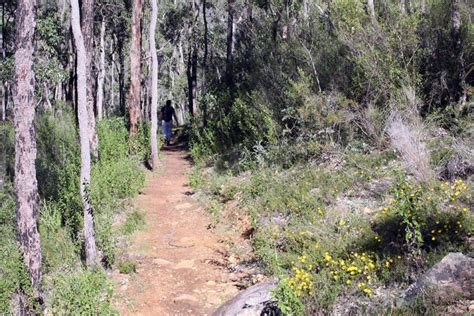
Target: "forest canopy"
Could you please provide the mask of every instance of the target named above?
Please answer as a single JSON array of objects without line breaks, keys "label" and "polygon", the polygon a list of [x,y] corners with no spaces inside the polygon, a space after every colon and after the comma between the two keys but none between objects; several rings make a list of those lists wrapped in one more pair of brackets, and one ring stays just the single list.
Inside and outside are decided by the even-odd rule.
[{"label": "forest canopy", "polygon": [[[173,105],[179,142],[184,142],[194,164],[189,184],[203,195],[210,216],[218,222],[225,218],[228,200],[239,200],[237,208],[250,218],[252,257],[266,276],[278,279],[274,307],[288,315],[311,315],[336,310],[343,297],[375,313],[385,308],[379,295],[383,288],[398,289],[413,282],[448,252],[461,252],[472,257],[473,195],[474,7],[470,0],[37,0],[1,0],[0,119],[0,313],[114,314],[113,285],[107,273],[124,263],[117,259],[121,240],[143,226],[144,215],[133,207],[132,198],[139,194],[149,170],[160,171],[159,152],[165,140],[160,135],[161,109],[169,99]],[[416,313],[446,311],[428,300],[404,308]]]}]

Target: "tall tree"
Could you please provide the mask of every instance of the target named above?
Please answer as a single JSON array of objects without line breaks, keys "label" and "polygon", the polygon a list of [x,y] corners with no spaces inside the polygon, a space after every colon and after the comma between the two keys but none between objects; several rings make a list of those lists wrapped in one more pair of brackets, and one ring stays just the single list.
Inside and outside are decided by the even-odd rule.
[{"label": "tall tree", "polygon": [[41,263],[42,259],[39,234],[37,228],[36,215],[38,204],[37,197],[38,193],[35,162],[36,156],[36,146],[34,122],[35,113],[34,90],[33,55],[34,47],[33,40],[35,25],[34,0],[19,0],[17,4],[16,17],[16,38],[14,91],[13,95],[14,103],[15,149],[15,182],[16,204],[16,222],[17,236],[25,265],[28,271],[35,296],[40,299]]},{"label": "tall tree", "polygon": [[[201,82],[202,87],[201,92],[202,96],[206,96],[206,73],[207,69],[208,49],[208,41],[209,43],[208,37],[209,29],[208,31],[207,10],[207,1],[203,0],[202,3],[203,20],[204,26],[204,54],[202,64],[202,84]],[[207,102],[203,102],[202,110],[203,120],[203,125],[207,127]]]},{"label": "tall tree", "polygon": [[94,0],[81,0],[81,29],[86,51],[86,74],[87,78],[86,82],[87,96],[87,111],[89,130],[89,137],[91,153],[95,158],[98,157],[98,139],[95,126],[94,99],[93,82],[94,82],[92,70],[92,60],[94,48]]},{"label": "tall tree", "polygon": [[130,60],[130,85],[128,97],[128,107],[130,124],[129,129],[129,133],[131,136],[136,134],[138,130],[138,122],[140,114],[140,99],[141,67],[140,57],[141,49],[141,27],[142,5],[142,0],[133,0],[132,14],[131,35]]},{"label": "tall tree", "polygon": [[[8,100],[8,92],[9,88],[8,81],[4,79],[2,85],[2,105],[1,109],[2,113],[1,116],[1,120],[4,121],[6,120],[6,112]],[[2,7],[2,30],[1,34],[2,44],[2,57],[4,61],[6,58],[6,23],[5,25],[6,21],[5,17],[6,13],[5,7],[7,3],[3,2]]]},{"label": "tall tree", "polygon": [[103,13],[102,18],[100,36],[100,42],[99,46],[100,52],[99,69],[97,81],[97,93],[96,102],[97,118],[100,120],[103,116],[104,85],[105,79],[105,35],[106,25],[105,16]]},{"label": "tall tree", "polygon": [[367,0],[367,6],[370,19],[371,22],[374,27],[378,26],[377,25],[376,13],[374,4],[374,0]]},{"label": "tall tree", "polygon": [[150,0],[151,5],[152,9],[152,13],[150,22],[149,35],[150,53],[152,61],[151,82],[151,146],[152,168],[156,170],[158,163],[158,150],[157,143],[158,121],[157,117],[158,95],[158,60],[157,56],[155,36],[156,36],[156,30],[158,11],[157,0]]},{"label": "tall tree", "polygon": [[88,189],[91,177],[91,158],[89,137],[90,133],[90,126],[88,121],[87,96],[87,53],[82,34],[80,23],[80,12],[78,0],[71,0],[71,23],[77,54],[77,107],[79,126],[79,131],[81,150],[80,194],[82,199],[84,218],[84,233],[85,245],[86,265],[91,266],[96,263],[96,246],[94,232],[94,225],[92,207],[89,200],[88,193]]},{"label": "tall tree", "polygon": [[233,78],[233,49],[234,43],[233,41],[234,37],[233,32],[234,34],[234,10],[235,0],[228,0],[227,3],[228,7],[227,28],[227,34],[226,67],[226,82],[228,86],[232,93],[234,81]]}]

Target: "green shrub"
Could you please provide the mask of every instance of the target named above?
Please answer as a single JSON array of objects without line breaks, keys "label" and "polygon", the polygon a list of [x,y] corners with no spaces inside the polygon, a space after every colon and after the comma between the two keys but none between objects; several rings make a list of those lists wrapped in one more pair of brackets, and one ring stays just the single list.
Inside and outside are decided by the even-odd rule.
[{"label": "green shrub", "polygon": [[53,276],[51,282],[52,290],[51,297],[48,303],[50,311],[54,314],[87,315],[104,315],[117,314],[111,305],[112,293],[112,287],[103,271],[99,269],[89,270],[63,273],[59,273]]},{"label": "green shrub", "polygon": [[123,159],[123,158],[128,156],[129,150],[128,143],[128,133],[125,120],[121,118],[112,118],[108,119],[102,120],[97,123],[97,130],[99,141],[99,159],[102,161],[111,161]]},{"label": "green shrub", "polygon": [[69,232],[67,230],[62,224],[62,219],[61,210],[52,202],[46,202],[41,205],[39,215],[39,229],[41,241],[41,248],[43,260],[43,273],[53,273],[59,271],[64,271],[76,267],[80,265],[79,254],[80,249],[78,243],[74,243]]},{"label": "green shrub", "polygon": [[15,148],[14,129],[12,124],[9,122],[0,122],[0,161],[1,167],[0,172],[4,172],[6,173],[1,175],[4,176],[6,181],[10,180],[13,181],[14,170]]},{"label": "green shrub", "polygon": [[[134,155],[138,156],[141,161],[147,161],[151,158],[150,135],[151,122],[140,122],[137,134],[131,139],[129,137],[129,152]],[[161,139],[159,136],[159,141],[158,145],[160,149]]]},{"label": "green shrub", "polygon": [[67,229],[72,236],[77,236],[82,226],[82,205],[79,192],[80,156],[80,150],[74,115],[74,113],[64,105],[54,113],[50,112],[43,113],[37,116],[36,120],[37,142],[37,157],[36,164],[39,194],[42,199],[49,201],[54,201],[54,207],[60,209],[61,222]]},{"label": "green shrub", "polygon": [[135,261],[131,260],[123,260],[118,263],[118,268],[120,273],[125,274],[135,273],[137,264]]},{"label": "green shrub", "polygon": [[128,213],[124,223],[123,222],[122,231],[124,235],[130,235],[136,231],[141,229],[145,226],[146,222],[145,219],[145,214],[141,211],[140,211],[136,209],[129,213]]},{"label": "green shrub", "polygon": [[30,283],[28,275],[22,261],[15,234],[15,204],[9,183],[7,182],[0,193],[0,314],[7,314],[11,313],[10,306],[12,294],[21,289],[29,294],[30,287]]},{"label": "green shrub", "polygon": [[470,196],[472,196],[472,187],[460,179],[449,182],[442,182],[436,181],[427,185],[416,184],[409,182],[405,176],[401,176],[391,190],[391,194],[379,214],[379,219],[374,228],[380,235],[384,245],[398,246],[398,251],[407,252],[414,256],[419,255],[422,249],[436,248],[447,243],[462,244],[464,238],[472,233],[474,229],[474,220],[469,211]]}]

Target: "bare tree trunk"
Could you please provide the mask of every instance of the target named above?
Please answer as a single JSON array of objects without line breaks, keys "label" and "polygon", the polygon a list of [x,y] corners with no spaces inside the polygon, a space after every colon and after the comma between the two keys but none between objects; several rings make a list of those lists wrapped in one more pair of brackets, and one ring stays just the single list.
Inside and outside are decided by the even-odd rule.
[{"label": "bare tree trunk", "polygon": [[35,297],[41,301],[40,287],[41,275],[41,258],[40,237],[37,229],[36,214],[38,205],[37,194],[37,184],[35,163],[36,155],[36,146],[34,122],[35,113],[34,90],[33,55],[34,48],[33,41],[35,26],[34,0],[19,0],[16,11],[16,30],[15,39],[16,43],[15,62],[15,82],[13,95],[14,103],[15,149],[15,178],[16,210],[16,221],[17,237],[22,254],[23,260],[29,275]]},{"label": "bare tree trunk", "polygon": [[1,120],[4,121],[6,120],[6,112],[8,100],[8,82],[6,81],[4,81],[2,87],[3,87],[2,96],[2,113]]},{"label": "bare tree trunk", "polygon": [[[118,36],[117,39],[117,48],[119,56],[119,71],[118,76],[119,98],[119,104],[120,112],[123,116],[124,115],[126,114],[125,89],[125,56],[124,43],[124,39],[122,36]],[[121,26],[125,27],[124,25]]]},{"label": "bare tree trunk", "polygon": [[374,27],[378,26],[377,25],[376,13],[375,11],[374,0],[367,0],[367,6],[370,19],[371,22]]},{"label": "bare tree trunk", "polygon": [[[115,52],[112,52],[111,63],[111,69],[110,88],[110,107],[111,109],[115,109],[115,90],[114,92],[115,84]],[[112,41],[111,49],[113,50],[113,43]]]},{"label": "bare tree trunk", "polygon": [[149,37],[150,49],[150,53],[152,61],[151,82],[151,139],[151,148],[152,168],[156,171],[158,164],[158,148],[157,143],[158,121],[157,115],[158,99],[158,61],[156,47],[155,37],[158,12],[157,0],[150,0],[152,9],[152,13],[150,22]]},{"label": "bare tree trunk", "polygon": [[136,134],[138,130],[138,122],[140,114],[140,99],[141,65],[140,61],[141,45],[141,26],[142,0],[133,0],[132,17],[132,23],[131,27],[132,31],[131,39],[130,58],[130,87],[128,97],[128,105],[130,125],[129,128],[129,134],[132,136]]},{"label": "bare tree trunk", "polygon": [[105,31],[106,25],[105,18],[103,15],[101,23],[100,42],[100,57],[99,70],[97,84],[97,95],[96,99],[97,99],[96,103],[97,115],[98,120],[102,119],[103,115],[104,92],[105,70]]},{"label": "bare tree trunk", "polygon": [[66,101],[68,101],[75,105],[76,102],[75,97],[75,87],[74,89],[75,83],[75,76],[76,78],[75,69],[76,69],[75,65],[74,46],[71,38],[68,42],[68,63],[69,75],[69,79],[66,86]]},{"label": "bare tree trunk", "polygon": [[47,111],[51,110],[52,109],[52,105],[49,96],[50,98],[49,88],[46,82],[43,82],[44,97],[45,99],[44,106],[44,110]]},{"label": "bare tree trunk", "polygon": [[86,50],[86,73],[87,79],[86,83],[87,93],[87,108],[89,131],[90,148],[92,156],[96,159],[98,156],[98,141],[95,125],[94,103],[93,82],[94,81],[92,71],[93,46],[94,32],[94,0],[81,0],[81,19],[82,33]]},{"label": "bare tree trunk", "polygon": [[[203,0],[202,7],[203,5],[203,11],[204,33],[204,53],[201,73],[202,71],[202,84],[201,82],[202,88],[201,93],[203,97],[206,95],[206,72],[207,68],[208,50],[208,29],[207,14],[206,10],[207,2],[206,0]],[[207,101],[204,101],[202,107],[203,125],[207,127]]]},{"label": "bare tree trunk", "polygon": [[[4,80],[2,84],[2,109],[1,120],[4,121],[6,120],[6,112],[8,101],[8,81]],[[5,2],[3,2],[2,7],[2,57],[4,61],[6,58],[6,54],[5,33]]]},{"label": "bare tree trunk", "polygon": [[87,266],[92,266],[96,264],[96,257],[97,253],[94,232],[94,225],[92,207],[89,200],[88,192],[91,176],[91,158],[89,136],[90,133],[88,121],[87,98],[87,88],[86,84],[87,78],[87,54],[82,35],[80,24],[80,14],[78,0],[70,0],[71,4],[71,22],[77,53],[77,93],[78,101],[77,103],[78,111],[79,131],[81,150],[80,193],[83,205],[84,219],[84,234],[86,262]]},{"label": "bare tree trunk", "polygon": [[196,101],[197,91],[197,56],[197,48],[193,39],[189,44],[188,58],[186,71],[188,87],[188,105],[191,116],[195,116],[198,111]]},{"label": "bare tree trunk", "polygon": [[308,0],[303,0],[303,16],[306,21],[309,17],[309,12],[310,6],[309,2],[311,1]]},{"label": "bare tree trunk", "polygon": [[233,52],[234,40],[233,42],[234,34],[233,36],[234,30],[234,8],[235,0],[228,0],[228,8],[227,31],[227,38],[226,69],[226,81],[230,94],[233,95],[234,89],[233,68]]},{"label": "bare tree trunk", "polygon": [[400,9],[400,11],[403,15],[406,14],[407,10],[406,5],[406,0],[400,0],[400,5],[399,3]]},{"label": "bare tree trunk", "polygon": [[428,13],[428,8],[426,0],[421,0],[421,12],[423,15],[427,15]]}]

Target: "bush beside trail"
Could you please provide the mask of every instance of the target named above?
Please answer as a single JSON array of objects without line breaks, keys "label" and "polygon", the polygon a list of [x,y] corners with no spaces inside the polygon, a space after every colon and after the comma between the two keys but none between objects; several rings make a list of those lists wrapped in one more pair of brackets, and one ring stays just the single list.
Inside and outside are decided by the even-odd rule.
[{"label": "bush beside trail", "polygon": [[[112,289],[103,269],[89,270],[83,268],[83,258],[81,253],[82,235],[82,208],[79,196],[79,149],[73,114],[65,110],[59,114],[45,113],[38,116],[36,124],[38,149],[37,168],[40,194],[39,227],[43,257],[43,284],[48,310],[54,313],[103,314],[113,313],[115,308],[111,305]],[[100,141],[99,158],[93,165],[90,193],[93,207],[96,217],[96,235],[98,247],[105,265],[110,267],[114,264],[117,242],[122,235],[128,234],[142,225],[143,219],[136,211],[133,222],[125,221],[123,230],[115,219],[129,213],[130,205],[128,199],[137,195],[145,180],[145,170],[142,163],[148,150],[146,139],[134,140],[136,154],[130,156],[128,134],[125,121],[119,117],[99,121],[97,128]],[[20,288],[28,293],[28,278],[21,262],[15,239],[14,220],[14,203],[11,183],[7,181],[1,194],[0,225],[3,251],[0,260],[0,313],[9,313],[12,295]],[[9,133],[13,128],[7,124],[2,124],[2,131]],[[4,142],[8,151],[13,151],[12,142]]]}]

